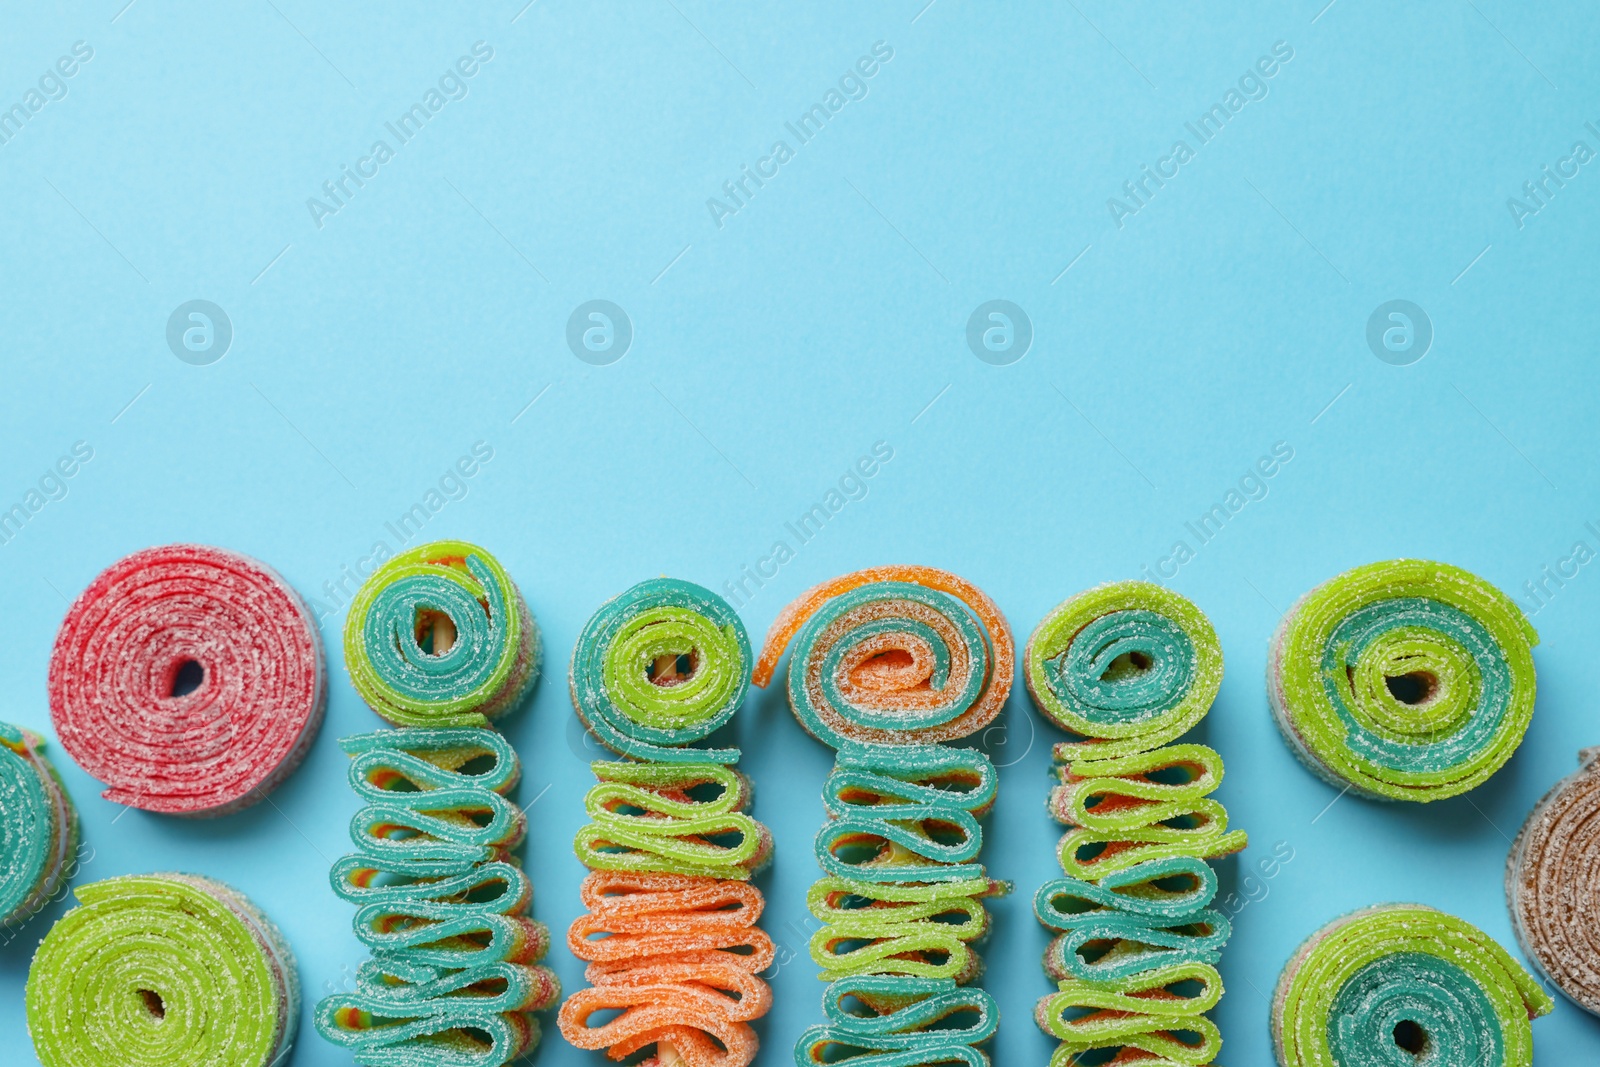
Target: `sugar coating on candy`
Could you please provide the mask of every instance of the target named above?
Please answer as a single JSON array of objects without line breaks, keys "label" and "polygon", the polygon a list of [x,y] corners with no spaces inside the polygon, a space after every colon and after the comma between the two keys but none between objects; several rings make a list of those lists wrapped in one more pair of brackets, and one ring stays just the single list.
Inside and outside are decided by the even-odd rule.
[{"label": "sugar coating on candy", "polygon": [[588,621],[575,645],[569,673],[572,702],[578,715],[601,743],[621,756],[658,762],[710,762],[730,764],[739,760],[738,749],[687,749],[727,723],[745,700],[752,655],[747,631],[737,613],[719,596],[693,583],[667,578],[644,581],[606,602]]},{"label": "sugar coating on candy", "polygon": [[0,926],[19,924],[38,911],[58,888],[67,875],[68,863],[77,845],[79,831],[77,814],[56,771],[43,754],[44,741],[32,732],[0,721]]},{"label": "sugar coating on candy", "polygon": [[804,1031],[794,1048],[795,1067],[820,1067],[827,1064],[848,1063],[871,1067],[989,1067],[990,1059],[980,1047],[998,1030],[999,1010],[991,996],[980,988],[959,985],[953,980],[874,975],[843,978],[829,985],[823,1004],[827,1022]]},{"label": "sugar coating on candy", "polygon": [[1519,745],[1533,714],[1536,682],[1531,650],[1539,638],[1517,605],[1488,582],[1460,568],[1428,561],[1398,560],[1359,566],[1309,591],[1283,618],[1268,650],[1267,689],[1276,722],[1294,752],[1313,772],[1333,784],[1373,799],[1428,801],[1454,796],[1476,787],[1502,766]]},{"label": "sugar coating on candy", "polygon": [[830,1021],[803,1034],[795,1050],[796,1064],[966,1065],[986,1067],[989,1058],[976,1046],[992,1035],[999,1016],[987,993],[967,986],[983,973],[976,949],[991,929],[984,900],[1010,892],[1010,884],[990,880],[980,859],[983,817],[994,804],[999,779],[990,760],[978,750],[942,748],[939,743],[969,736],[994,720],[1010,691],[1015,654],[1009,625],[992,600],[968,581],[932,567],[892,566],[858,571],[817,585],[782,610],[769,630],[752,681],[768,685],[788,644],[795,644],[787,672],[788,703],[804,729],[839,752],[823,793],[829,820],[816,839],[815,852],[825,876],[807,895],[810,911],[822,924],[809,946],[824,979],[833,981],[824,1004]]},{"label": "sugar coating on candy", "polygon": [[[147,549],[123,558],[101,573],[70,607],[57,635],[50,662],[48,686],[52,719],[61,745],[88,773],[106,784],[105,799],[147,811],[187,815],[217,815],[252,805],[290,773],[304,757],[321,722],[327,696],[320,638],[312,615],[296,592],[271,569],[248,557],[212,547],[180,544]],[[197,689],[174,696],[179,677],[193,663],[202,673]]]},{"label": "sugar coating on candy", "polygon": [[506,797],[520,777],[520,763],[509,742],[492,730],[462,726],[379,731],[344,739],[341,746],[352,757],[348,780],[365,805],[351,821],[351,836],[359,851],[336,862],[330,876],[335,893],[358,906],[354,932],[373,954],[357,971],[354,991],[327,996],[316,1008],[315,1027],[330,1041],[354,1053],[355,1062],[373,1067],[500,1067],[535,1047],[540,1027],[529,1013],[551,1007],[561,996],[557,976],[539,963],[549,948],[548,928],[527,916],[532,887],[513,851],[526,834],[526,816]]},{"label": "sugar coating on candy", "polygon": [[1044,967],[1059,989],[1036,1004],[1036,1023],[1059,1041],[1051,1067],[1090,1062],[1199,1066],[1211,1063],[1221,1047],[1220,1032],[1203,1013],[1217,1004],[1223,988],[1215,966],[1232,929],[1226,916],[1210,907],[1219,883],[1206,861],[1240,851],[1248,841],[1243,831],[1229,831],[1226,810],[1210,796],[1224,778],[1221,756],[1204,745],[1171,743],[1206,716],[1219,689],[1224,664],[1215,631],[1200,609],[1180,595],[1148,582],[1118,582],[1076,594],[1054,609],[1031,634],[1023,661],[1029,691],[1041,713],[1076,737],[1054,747],[1058,782],[1049,795],[1047,811],[1068,828],[1057,849],[1065,877],[1042,885],[1034,899],[1035,916],[1056,934],[1045,954]]},{"label": "sugar coating on candy", "polygon": [[1046,717],[1084,740],[1066,743],[1086,758],[1109,757],[1149,750],[1177,738],[1202,719],[1215,699],[1223,674],[1223,657],[1217,636],[1207,617],[1189,600],[1152,582],[1124,581],[1100,586],[1072,596],[1046,615],[1031,635],[1023,656],[1025,681],[1036,706]]},{"label": "sugar coating on candy", "polygon": [[918,565],[870,568],[819,584],[782,610],[769,630],[752,679],[757,686],[768,685],[786,646],[793,640],[796,646],[788,674],[788,696],[795,715],[810,733],[836,749],[848,741],[878,744],[932,744],[968,736],[992,722],[1006,700],[1012,682],[1014,650],[1010,627],[992,600],[974,585],[948,572]]},{"label": "sugar coating on candy", "polygon": [[[569,996],[558,1018],[564,1038],[581,1049],[604,1050],[619,1061],[649,1046],[657,1046],[657,1056],[646,1062],[704,1067],[728,1067],[752,1063],[759,1043],[749,1023],[767,1013],[771,999],[768,986],[757,974],[771,966],[775,952],[770,938],[756,926],[763,907],[762,895],[753,886],[733,880],[665,873],[594,871],[583,882],[582,898],[589,911],[569,929],[568,944],[575,956],[589,962],[585,974],[592,986]],[[598,1025],[591,1021],[594,1014],[620,1012]]]},{"label": "sugar coating on candy", "polygon": [[1554,1003],[1533,978],[1497,943],[1466,921],[1418,904],[1387,904],[1360,910],[1329,923],[1304,942],[1281,973],[1272,1005],[1271,1028],[1280,1067],[1375,1067],[1402,1061],[1402,1052],[1425,1053],[1427,1063],[1441,1067],[1477,1067],[1482,1064],[1528,1067],[1533,1063],[1531,1020],[1552,1011]]},{"label": "sugar coating on candy", "polygon": [[1067,1067],[1082,1061],[1083,1054],[1119,1049],[1113,1063],[1194,1065],[1210,1063],[1221,1049],[1220,1031],[1203,1013],[1217,1006],[1223,990],[1220,975],[1210,963],[1190,962],[1168,964],[1146,970],[1130,981],[1110,982],[1070,979],[1060,981],[1058,992],[1041,999],[1035,1010],[1038,1027],[1061,1042],[1050,1061],[1050,1067]]},{"label": "sugar coating on candy", "polygon": [[568,942],[574,954],[587,961],[590,987],[570,995],[560,1011],[560,1026],[569,1043],[621,1060],[648,1052],[640,1067],[748,1067],[760,1045],[750,1022],[768,1012],[771,992],[758,973],[770,966],[774,954],[771,940],[755,925],[763,907],[762,894],[747,882],[772,856],[773,840],[766,827],[749,815],[751,782],[731,767],[740,757],[739,749],[697,747],[736,713],[746,696],[752,655],[747,632],[736,612],[717,595],[693,583],[662,577],[640,583],[603,604],[582,630],[573,652],[569,680],[574,710],[592,734],[625,761],[593,763],[597,783],[585,798],[590,821],[577,835],[574,851],[592,872],[584,882],[583,899],[589,910],[569,927]]},{"label": "sugar coating on candy", "polygon": [[344,633],[346,663],[354,688],[375,712],[394,725],[413,727],[482,727],[520,704],[537,681],[541,654],[538,628],[519,590],[501,564],[481,547],[462,541],[438,541],[409,550],[386,561],[362,584],[349,608]]},{"label": "sugar coating on candy", "polygon": [[1067,875],[1096,880],[1141,863],[1172,856],[1214,859],[1243,850],[1248,836],[1242,831],[1229,831],[1226,809],[1207,795],[1219,786],[1223,776],[1222,758],[1214,750],[1199,744],[1169,745],[1150,752],[1103,760],[1078,760],[1056,768],[1061,784],[1052,791],[1049,807],[1054,818],[1070,827],[1059,844],[1059,859]]},{"label": "sugar coating on candy", "polygon": [[299,1014],[299,987],[294,958],[280,932],[245,896],[220,883],[191,874],[126,875],[76,889],[79,905],[60,919],[38,946],[29,974],[25,995],[29,1034],[43,1067],[270,1067],[292,1043]]},{"label": "sugar coating on candy", "polygon": [[592,822],[579,831],[574,845],[579,859],[592,870],[620,870],[747,879],[771,861],[773,846],[770,830],[747,814],[753,789],[745,776],[720,764],[638,764],[600,761],[591,765],[599,783],[586,795],[585,804]]},{"label": "sugar coating on candy", "polygon": [[1600,1014],[1600,749],[1590,748],[1580,751],[1581,770],[1558,783],[1538,803],[1528,817],[1509,854],[1505,881],[1508,903],[1516,937],[1529,959],[1571,999],[1591,1013]]}]

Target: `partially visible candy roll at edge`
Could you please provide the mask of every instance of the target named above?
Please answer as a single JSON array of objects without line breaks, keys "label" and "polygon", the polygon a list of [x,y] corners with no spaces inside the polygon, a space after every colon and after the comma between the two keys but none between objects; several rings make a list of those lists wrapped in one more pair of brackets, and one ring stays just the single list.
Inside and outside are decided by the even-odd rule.
[{"label": "partially visible candy roll at edge", "polygon": [[1505,883],[1508,903],[1516,937],[1530,960],[1572,1000],[1591,1013],[1600,1014],[1600,748],[1586,748],[1580,753],[1581,769],[1552,788],[1533,809],[1509,852]]},{"label": "partially visible candy roll at edge", "polygon": [[190,874],[126,875],[77,888],[80,905],[61,918],[41,942],[30,968],[25,994],[28,1029],[42,1067],[270,1067],[292,1043],[299,1012],[299,985],[293,956],[277,928],[246,897],[224,884]]},{"label": "partially visible candy roll at edge", "polygon": [[31,731],[0,722],[0,926],[20,923],[38,911],[66,879],[71,855],[76,848],[79,830],[76,811],[57,773],[41,751],[45,743]]},{"label": "partially visible candy roll at edge", "polygon": [[769,630],[752,679],[758,687],[769,684],[786,646],[795,643],[788,679],[789,704],[803,727],[835,749],[849,742],[872,744],[934,744],[968,736],[994,721],[1009,694],[1014,667],[1014,647],[1010,627],[994,602],[974,585],[948,572],[922,566],[885,566],[851,573],[814,586],[782,610]]},{"label": "partially visible candy roll at edge", "polygon": [[[89,774],[107,784],[106,800],[148,811],[184,815],[221,815],[256,803],[300,764],[322,720],[327,690],[320,637],[312,615],[296,592],[274,570],[247,556],[207,546],[180,544],[147,549],[123,558],[102,572],[72,604],[59,630],[51,656],[48,682],[51,716],[61,745]],[[198,673],[197,687],[180,693],[187,676]]]},{"label": "partially visible candy roll at edge", "polygon": [[484,549],[464,541],[438,541],[409,550],[386,561],[362,584],[350,606],[344,630],[345,662],[355,689],[376,713],[397,727],[482,727],[519,705],[537,681],[541,652],[538,628],[518,588],[498,560]]}]

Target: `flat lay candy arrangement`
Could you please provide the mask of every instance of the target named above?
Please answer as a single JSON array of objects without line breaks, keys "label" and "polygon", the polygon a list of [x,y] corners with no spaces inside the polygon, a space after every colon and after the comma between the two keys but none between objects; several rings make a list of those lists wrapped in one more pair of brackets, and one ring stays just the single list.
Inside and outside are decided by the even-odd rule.
[{"label": "flat lay candy arrangement", "polygon": [[[527,763],[568,754],[518,751],[495,727],[526,705],[546,655],[531,598],[486,548],[450,539],[418,546],[378,566],[354,596],[344,625],[343,670],[384,727],[337,740],[359,808],[327,877],[365,951],[350,988],[316,1000],[315,1033],[367,1067],[503,1067],[554,1040],[645,1067],[744,1067],[755,1062],[870,1067],[986,1067],[1000,1026],[1036,1026],[1058,1042],[1049,1067],[1101,1064],[1201,1066],[1223,1061],[1226,1037],[1208,1015],[1225,994],[1220,964],[1232,931],[1217,873],[1250,839],[1212,795],[1225,777],[1223,755],[1196,738],[1224,679],[1226,641],[1197,603],[1152,582],[1122,580],[1071,594],[1034,625],[1020,655],[1003,609],[964,577],[922,565],[875,566],[819,583],[779,612],[757,654],[738,611],[721,595],[677,577],[646,578],[597,607],[572,647],[567,681],[574,724],[599,747],[573,853],[589,872],[564,942],[535,917],[538,876],[521,858],[531,819],[510,797]],[[137,552],[110,565],[68,608],[49,663],[50,712],[61,751],[108,787],[100,800],[165,816],[213,817],[266,800],[314,744],[330,681],[319,637],[300,597],[267,565],[219,548],[175,544]],[[1476,926],[1420,901],[1374,900],[1286,949],[1266,1023],[1281,1067],[1532,1065],[1538,1018],[1556,1009],[1600,1012],[1600,748],[1589,749],[1528,815],[1506,858],[1505,901],[1525,964]],[[1375,802],[1423,805],[1477,788],[1510,759],[1534,714],[1536,633],[1515,604],[1482,578],[1445,563],[1398,559],[1354,568],[1306,592],[1271,637],[1264,695],[1284,739],[1309,773]],[[28,1038],[45,1067],[275,1067],[293,1050],[303,994],[293,948],[269,916],[237,889],[208,876],[198,847],[192,867],[73,883],[74,905],[35,937],[25,991]],[[762,921],[774,835],[758,818],[761,784],[738,770],[742,750],[718,739],[756,688],[777,684],[803,731],[834,754],[820,791],[828,818],[815,835],[807,955],[817,974],[815,1022],[791,1049],[760,1049],[777,946]],[[0,723],[0,920],[20,928],[71,878],[80,820],[41,736]],[[983,849],[1001,770],[971,739],[995,724],[1019,672],[1036,713],[1058,731],[1052,783],[1038,783],[1044,813],[1061,824],[1058,879],[1018,887]],[[988,957],[993,901],[1022,892],[1052,938],[1041,965],[1057,989],[1031,1005],[1002,1004],[983,986]],[[563,989],[548,960],[562,951],[585,963],[583,986]]]}]

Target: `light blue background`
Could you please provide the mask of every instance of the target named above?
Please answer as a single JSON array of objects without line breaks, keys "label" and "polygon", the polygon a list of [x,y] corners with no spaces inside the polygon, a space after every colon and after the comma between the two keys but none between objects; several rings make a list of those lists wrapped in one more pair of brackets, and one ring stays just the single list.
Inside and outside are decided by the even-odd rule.
[{"label": "light blue background", "polygon": [[[1266,998],[1288,953],[1323,921],[1373,901],[1416,900],[1446,908],[1512,945],[1501,880],[1508,841],[1535,800],[1595,742],[1600,568],[1584,567],[1537,614],[1538,711],[1520,753],[1476,793],[1432,806],[1384,807],[1337,795],[1295,763],[1270,722],[1262,682],[1266,641],[1281,611],[1314,583],[1358,563],[1410,554],[1453,561],[1517,594],[1600,524],[1594,440],[1600,167],[1590,163],[1519,229],[1505,202],[1600,123],[1600,29],[1588,4],[1458,0],[1212,4],[816,3],[757,13],[696,0],[595,5],[549,0],[401,11],[390,5],[96,0],[0,17],[0,106],[14,103],[80,39],[95,55],[0,151],[1,506],[10,507],[78,439],[95,458],[0,551],[3,717],[47,730],[46,658],[68,601],[117,556],[151,544],[193,539],[251,553],[327,604],[322,637],[336,650],[343,613],[323,592],[477,440],[495,456],[424,532],[480,541],[504,560],[540,621],[552,670],[507,730],[524,758],[537,915],[560,934],[579,911],[572,838],[590,780],[561,674],[578,628],[605,597],[662,572],[722,588],[879,440],[894,458],[741,609],[754,635],[811,583],[875,562],[922,562],[961,572],[996,598],[1021,639],[1060,598],[1099,581],[1139,575],[1280,440],[1294,457],[1170,582],[1210,614],[1225,646],[1228,676],[1202,735],[1228,762],[1220,796],[1254,843],[1223,871],[1227,890],[1280,840],[1296,857],[1240,915],[1223,964],[1225,1063],[1269,1063]],[[336,738],[375,727],[334,656],[329,716],[310,757],[268,804],[210,823],[120,812],[54,747],[94,854],[78,880],[180,867],[238,885],[285,927],[308,998],[295,1067],[350,1062],[308,1031],[309,1004],[347,980],[362,955],[325,877],[354,808]],[[989,745],[1005,768],[985,858],[1019,892],[997,906],[987,981],[1005,1015],[993,1052],[1005,1066],[1044,1063],[1052,1046],[1031,1023],[1046,935],[1029,916],[1028,895],[1052,874],[1057,827],[1044,816],[1050,731],[1017,695]],[[778,848],[764,925],[796,949],[830,753],[800,732],[777,692],[755,693],[736,727]],[[495,57],[320,230],[305,205],[480,39]],[[880,39],[895,57],[720,230],[705,205]],[[1105,204],[1168,147],[1280,40],[1294,59],[1120,229]],[[30,1063],[21,993],[31,947],[66,906],[58,903],[0,951],[0,1059]],[[760,1063],[777,1066],[819,1010],[820,983],[803,960],[779,970]],[[1020,363],[990,367],[965,347],[967,315],[994,297],[1025,307],[1036,337]],[[591,367],[565,346],[568,313],[596,297],[626,308],[636,337],[620,363]],[[236,336],[220,363],[192,367],[166,347],[168,314],[196,297],[226,308]],[[1420,363],[1389,366],[1366,347],[1368,314],[1397,297],[1425,307],[1436,336]],[[1566,1001],[1534,1026],[1539,1064],[1594,1062],[1600,1025]],[[541,1067],[605,1062],[564,1045],[550,1022]],[[581,969],[561,944],[549,958],[571,990]]]}]

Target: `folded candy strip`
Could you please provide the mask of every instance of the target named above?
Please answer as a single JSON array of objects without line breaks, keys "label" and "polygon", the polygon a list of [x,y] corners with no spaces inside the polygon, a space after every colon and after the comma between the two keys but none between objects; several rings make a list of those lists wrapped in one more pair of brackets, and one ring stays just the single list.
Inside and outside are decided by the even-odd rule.
[{"label": "folded candy strip", "polygon": [[739,749],[695,747],[732,719],[747,694],[752,651],[742,620],[720,597],[692,583],[664,578],[642,582],[604,604],[584,627],[573,653],[568,679],[575,711],[594,737],[625,760],[592,764],[598,782],[585,798],[590,821],[576,836],[575,852],[590,871],[581,890],[588,911],[568,928],[568,947],[587,963],[589,987],[569,995],[559,1014],[560,1031],[571,1044],[621,1060],[645,1052],[640,1067],[748,1067],[760,1046],[751,1022],[769,1011],[771,992],[759,973],[771,966],[775,949],[757,925],[764,900],[748,880],[771,860],[773,844],[768,829],[749,815],[750,781],[731,767],[740,757]]},{"label": "folded candy strip", "polygon": [[953,980],[881,975],[857,975],[831,983],[823,1003],[827,1023],[806,1029],[796,1044],[795,1067],[817,1067],[844,1062],[859,1067],[989,1067],[990,1059],[978,1046],[990,1039],[998,1029],[999,1015],[993,999],[981,988],[960,985]]},{"label": "folded candy strip", "polygon": [[1294,752],[1319,778],[1372,799],[1430,801],[1458,795],[1482,783],[1509,759],[1519,745],[1533,714],[1536,682],[1531,650],[1539,637],[1515,603],[1485,580],[1455,566],[1419,560],[1397,560],[1356,567],[1312,589],[1286,613],[1268,648],[1267,689],[1276,722]]},{"label": "folded candy strip", "polygon": [[541,654],[538,628],[518,588],[496,558],[476,545],[460,541],[438,541],[406,551],[384,562],[363,583],[348,610],[344,632],[346,663],[354,688],[376,713],[398,727],[482,727],[520,704],[537,679]]},{"label": "folded candy strip", "polygon": [[1061,980],[1058,992],[1038,1001],[1035,1018],[1040,1028],[1061,1042],[1050,1061],[1050,1067],[1066,1067],[1082,1061],[1084,1054],[1115,1050],[1118,1058],[1110,1062],[1141,1065],[1186,1067],[1210,1063],[1221,1048],[1220,1034],[1214,1023],[1202,1014],[1216,1006],[1223,990],[1219,973],[1207,962],[1168,963],[1142,972],[1133,979],[1113,982],[1073,979]]},{"label": "folded candy strip", "polygon": [[1505,883],[1514,932],[1527,957],[1569,997],[1587,1011],[1600,1015],[1600,747],[1580,751],[1580,770],[1555,785],[1532,810],[1509,852]]},{"label": "folded candy strip", "polygon": [[[106,800],[147,811],[193,816],[224,814],[256,803],[300,764],[324,715],[327,684],[320,638],[311,612],[291,587],[269,567],[247,556],[207,546],[179,544],[141,550],[112,564],[72,603],[59,629],[51,655],[48,682],[51,716],[61,746],[91,775],[106,784]],[[199,668],[198,685],[178,694],[194,668]]]},{"label": "folded candy strip", "polygon": [[1219,690],[1223,669],[1221,647],[1205,615],[1184,597],[1148,582],[1121,582],[1101,586],[1070,598],[1047,615],[1030,638],[1023,665],[1028,688],[1041,712],[1076,737],[1055,747],[1058,780],[1046,807],[1068,828],[1057,850],[1066,877],[1042,885],[1033,902],[1039,922],[1056,932],[1043,963],[1059,990],[1037,1002],[1037,1025],[1060,1041],[1051,1067],[1103,1062],[1198,1067],[1212,1063],[1222,1044],[1217,1028],[1203,1013],[1218,1004],[1223,985],[1214,967],[1232,930],[1227,917],[1208,906],[1217,892],[1217,878],[1205,861],[1242,850],[1248,841],[1243,831],[1229,831],[1224,807],[1209,796],[1223,781],[1222,757],[1205,745],[1169,743],[1202,720]]},{"label": "folded candy strip", "polygon": [[1280,1067],[1377,1067],[1413,1058],[1439,1067],[1475,1067],[1482,1064],[1527,1067],[1534,1061],[1530,1021],[1553,1010],[1553,1000],[1507,952],[1481,931],[1462,920],[1419,904],[1390,904],[1364,909],[1337,919],[1312,935],[1289,960],[1279,979],[1272,1006],[1271,1028]]},{"label": "folded candy strip", "polygon": [[323,1037],[353,1052],[356,1063],[378,1067],[499,1067],[535,1046],[540,1026],[528,1013],[551,1007],[559,998],[559,982],[549,969],[538,965],[549,945],[548,929],[525,914],[533,896],[530,882],[512,854],[527,830],[524,814],[506,798],[521,773],[511,744],[492,730],[468,727],[438,727],[381,731],[344,739],[351,787],[366,804],[351,820],[351,837],[359,851],[336,862],[330,876],[335,893],[358,906],[354,930],[373,955],[357,972],[354,990],[324,998],[314,1020]]},{"label": "folded candy strip", "polygon": [[984,899],[1009,892],[1009,885],[989,879],[981,862],[982,818],[994,804],[998,778],[991,762],[978,750],[944,748],[938,743],[968,736],[993,721],[1009,693],[1014,652],[1009,626],[992,601],[968,581],[932,568],[901,566],[869,569],[821,583],[784,609],[770,628],[753,680],[768,685],[788,643],[795,644],[786,679],[790,706],[803,727],[839,752],[823,794],[830,820],[816,838],[816,855],[825,875],[808,896],[810,911],[824,924],[811,939],[811,954],[831,983],[825,1001],[829,1022],[804,1034],[794,1052],[797,1065],[847,1062],[864,1067],[965,1064],[986,1067],[990,1059],[977,1047],[994,1033],[999,1013],[985,991],[964,985],[980,976],[983,963],[974,948],[990,931]]},{"label": "folded candy strip", "polygon": [[188,874],[125,875],[77,888],[78,905],[59,920],[40,943],[30,969],[25,994],[28,1030],[43,1067],[271,1067],[292,1044],[299,1012],[299,989],[294,957],[278,930],[245,896],[220,883]]},{"label": "folded candy strip", "polygon": [[745,880],[770,861],[773,846],[769,830],[746,813],[753,792],[747,778],[724,765],[709,763],[636,764],[598,761],[591,765],[599,783],[586,795],[586,808],[592,821],[579,832],[575,846],[579,859],[592,869],[662,872]]},{"label": "folded candy strip", "polygon": [[19,924],[40,910],[66,879],[70,860],[77,846],[79,831],[77,813],[56,771],[43,754],[44,740],[30,731],[0,721],[0,926]]}]

